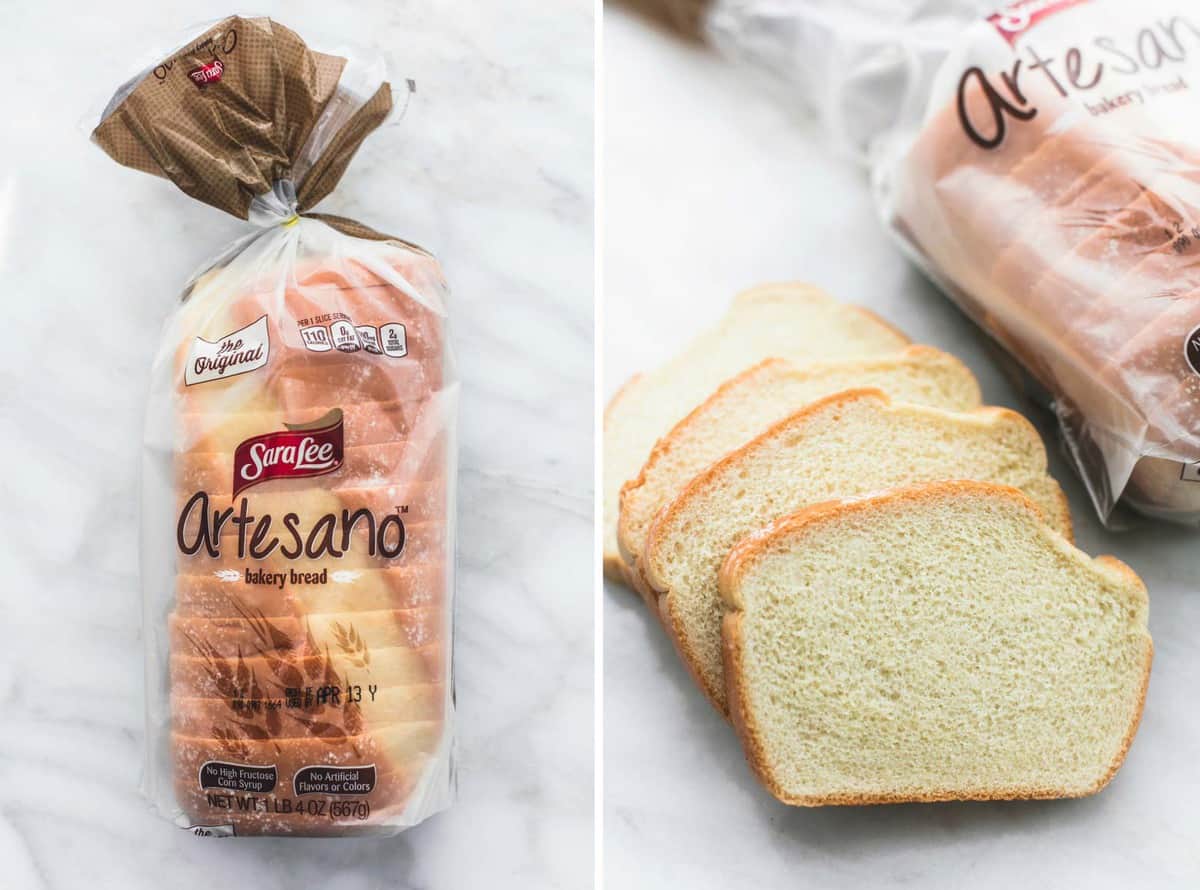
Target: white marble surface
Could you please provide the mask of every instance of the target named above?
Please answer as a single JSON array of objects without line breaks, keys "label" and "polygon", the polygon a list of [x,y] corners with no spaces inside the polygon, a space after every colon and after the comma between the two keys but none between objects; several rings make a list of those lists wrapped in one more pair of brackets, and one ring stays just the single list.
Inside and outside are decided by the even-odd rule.
[{"label": "white marble surface", "polygon": [[[661,631],[635,597],[610,583],[605,594],[604,808],[606,884],[612,888],[923,888],[1171,888],[1200,886],[1200,708],[1200,538],[1194,533],[1159,525],[1120,535],[1103,531],[1090,513],[1083,490],[1055,452],[1052,469],[1069,491],[1080,545],[1090,553],[1114,552],[1143,575],[1151,592],[1151,627],[1157,651],[1142,727],[1122,772],[1102,795],[1073,802],[916,805],[870,808],[788,809],[755,786],[731,731],[694,689]],[[604,391],[607,396],[633,371],[651,366],[720,314],[733,292],[759,281],[811,279],[839,297],[869,305],[922,341],[956,352],[977,373],[988,401],[1021,409],[1054,441],[1045,416],[1026,403],[1000,372],[981,335],[901,258],[876,222],[862,176],[828,157],[805,121],[788,113],[718,61],[610,5],[605,18]]]},{"label": "white marble surface", "polygon": [[3,4],[0,61],[6,92],[0,139],[0,414],[3,506],[0,517],[0,886],[8,890],[252,888],[576,888],[590,885],[593,864],[592,525],[592,4],[587,0],[464,3],[447,0],[374,0],[352,4],[258,2],[254,12],[274,15],[320,48],[350,42],[385,51],[395,80],[415,77],[419,91],[403,123],[370,137],[339,188],[322,206],[413,239],[440,254],[454,288],[455,341],[464,382],[456,664],[460,735],[459,801],[453,808],[396,839],[328,841],[210,841],[198,839],[153,816],[137,791],[142,731],[142,655],[136,562],[137,483],[144,393],[159,326],[193,267],[245,229],[243,224],[186,198],[169,183],[117,167],[79,129],[156,43],[231,12],[225,3],[125,0],[106,4]]}]

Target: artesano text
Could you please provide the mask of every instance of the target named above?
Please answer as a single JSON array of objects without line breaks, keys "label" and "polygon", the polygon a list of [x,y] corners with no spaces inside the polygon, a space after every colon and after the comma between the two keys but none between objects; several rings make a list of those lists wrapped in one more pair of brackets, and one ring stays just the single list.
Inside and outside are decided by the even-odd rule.
[{"label": "artesano text", "polygon": [[[1042,77],[1057,94],[1063,97],[1092,90],[1110,82],[1113,77],[1128,76],[1184,64],[1200,47],[1200,25],[1186,16],[1174,16],[1146,25],[1133,34],[1119,38],[1109,35],[1098,35],[1079,46],[1070,46],[1059,56],[1044,54],[1031,44],[1026,44],[1023,57],[1016,59],[1009,69],[989,74],[977,66],[967,67],[960,79],[957,92],[957,109],[959,121],[966,135],[976,144],[985,149],[994,149],[1004,143],[1010,118],[1018,122],[1032,120],[1039,112],[1022,87],[1022,78]],[[973,114],[968,110],[967,98],[980,90],[986,101],[986,109]]]}]

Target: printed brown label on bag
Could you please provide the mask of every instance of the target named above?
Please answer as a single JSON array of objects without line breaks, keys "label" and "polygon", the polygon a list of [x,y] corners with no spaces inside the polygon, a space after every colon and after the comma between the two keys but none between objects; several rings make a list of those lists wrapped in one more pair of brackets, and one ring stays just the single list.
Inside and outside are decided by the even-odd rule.
[{"label": "printed brown label on bag", "polygon": [[221,79],[224,71],[224,63],[219,59],[213,59],[213,61],[207,64],[201,65],[189,71],[188,76],[200,87],[217,82]]}]

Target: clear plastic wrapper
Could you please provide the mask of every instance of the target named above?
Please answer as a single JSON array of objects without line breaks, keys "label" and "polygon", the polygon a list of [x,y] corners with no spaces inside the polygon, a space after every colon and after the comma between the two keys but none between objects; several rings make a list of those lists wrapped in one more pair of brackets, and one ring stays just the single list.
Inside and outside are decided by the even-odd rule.
[{"label": "clear plastic wrapper", "polygon": [[147,758],[144,789],[158,811],[185,828],[207,836],[391,834],[449,805],[454,783],[452,632],[454,566],[457,386],[448,348],[446,287],[438,262],[424,250],[349,220],[312,213],[310,208],[334,187],[359,144],[391,111],[391,93],[379,66],[314,52],[295,34],[271,20],[232,17],[215,25],[117,91],[92,138],[118,162],[169,178],[190,195],[252,222],[257,228],[194,275],[165,325],[153,371],[144,438],[141,557],[147,680]]},{"label": "clear plastic wrapper", "polygon": [[1200,129],[1196,91],[1200,77],[1200,11],[1183,0],[1024,0],[1001,5],[962,0],[922,2],[713,0],[705,14],[705,30],[715,45],[766,70],[817,115],[837,145],[868,164],[882,217],[911,257],[972,317],[1019,361],[1056,411],[1070,453],[1101,517],[1108,520],[1119,501],[1153,516],[1193,524],[1200,522]]}]

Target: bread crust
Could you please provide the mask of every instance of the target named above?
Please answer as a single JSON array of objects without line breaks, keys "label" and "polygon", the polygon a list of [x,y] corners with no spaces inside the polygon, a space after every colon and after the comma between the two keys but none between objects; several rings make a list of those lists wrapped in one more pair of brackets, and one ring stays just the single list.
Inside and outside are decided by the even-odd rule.
[{"label": "bread crust", "polygon": [[[613,553],[603,550],[603,528],[601,528],[601,539],[603,575],[605,579],[627,586],[631,589],[635,589],[634,580],[627,566],[618,553]],[[619,387],[610,399],[604,411],[603,420],[606,426],[614,408],[622,398],[627,396],[629,392],[645,375],[641,373],[635,373]],[[605,519],[602,514],[602,526]]]},{"label": "bread crust", "polygon": [[648,606],[657,613],[653,592],[646,581],[640,567],[641,560],[637,552],[641,547],[629,526],[625,508],[629,493],[645,485],[648,470],[672,450],[678,431],[692,426],[713,401],[721,397],[731,389],[738,386],[769,369],[792,367],[792,363],[780,358],[767,358],[725,381],[706,399],[691,411],[665,435],[657,441],[635,479],[626,481],[622,486],[620,496],[621,509],[618,516],[618,543],[623,566],[627,569],[633,587],[643,598]]},{"label": "bread crust", "polygon": [[[617,533],[619,553],[632,585],[654,612],[659,611],[652,601],[653,593],[643,571],[640,558],[644,546],[645,529],[640,536],[631,527],[626,507],[632,493],[645,486],[649,472],[672,451],[683,431],[689,430],[714,403],[725,397],[730,390],[741,386],[770,370],[780,372],[790,369],[800,375],[844,363],[836,361],[822,361],[805,366],[780,358],[766,358],[724,382],[706,399],[694,408],[657,442],[636,477],[624,483],[621,489]],[[954,355],[924,344],[910,344],[894,356],[875,358],[865,357],[846,360],[845,364],[859,364],[868,365],[884,361],[941,361],[954,368],[961,377],[972,385],[974,404],[981,407],[982,393],[976,377],[964,363]],[[1064,506],[1066,502],[1065,495],[1061,495]],[[881,319],[876,319],[882,324],[887,324]]]},{"label": "bread crust", "polygon": [[[1011,499],[1028,512],[1047,535],[1063,537],[1045,522],[1041,510],[1018,489],[992,483],[973,481],[947,481],[902,487],[868,497],[829,501],[813,505],[777,520],[765,529],[737,543],[722,566],[718,580],[725,612],[722,622],[722,655],[731,722],[742,744],[747,763],[763,787],[784,804],[806,807],[961,801],[1057,799],[1085,797],[1099,792],[1110,782],[1124,762],[1141,721],[1153,659],[1153,642],[1147,632],[1143,671],[1138,696],[1127,730],[1110,764],[1093,785],[1081,790],[1028,786],[866,794],[789,795],[772,773],[761,734],[745,701],[746,679],[741,669],[744,646],[742,602],[737,590],[741,578],[765,553],[775,538],[793,534],[831,517],[876,510],[883,505],[940,498],[952,494]],[[1131,568],[1113,556],[1097,556],[1091,561],[1108,566],[1123,574],[1145,600],[1146,586]]]},{"label": "bread crust", "polygon": [[[725,318],[739,307],[760,302],[766,303],[776,300],[803,301],[814,305],[837,306],[858,315],[871,326],[887,332],[896,340],[895,346],[898,351],[909,345],[911,341],[903,332],[871,311],[859,306],[840,303],[819,287],[804,282],[789,281],[785,282],[768,282],[740,292],[735,296]],[[618,549],[616,552],[602,549],[604,577],[638,590],[638,581]],[[632,385],[645,376],[637,373],[613,395],[605,409],[604,418],[606,425],[614,407],[628,392]],[[602,517],[603,522],[607,525],[609,517]]]},{"label": "bread crust", "polygon": [[[661,618],[674,646],[693,677],[700,678],[699,688],[717,711],[728,718],[727,709],[722,706],[720,693],[708,682],[703,681],[700,657],[684,632],[682,620],[673,607],[672,592],[665,581],[655,573],[650,555],[661,541],[664,527],[674,519],[693,496],[712,479],[743,458],[747,452],[792,426],[833,405],[844,404],[863,399],[875,399],[887,407],[893,404],[884,392],[876,388],[865,387],[843,391],[815,401],[776,423],[738,449],[726,455],[692,479],[676,497],[658,512],[647,533],[642,557],[637,563],[639,575],[636,583],[657,600],[655,611]],[[1040,442],[1040,435],[1030,422],[1017,412],[1002,407],[986,406],[964,414],[968,416],[988,416],[1004,419],[1027,428],[1030,435]],[[1069,510],[1065,515],[1061,532],[1065,536],[1071,534]],[[1068,502],[1056,482],[1051,479],[1064,506]],[[1048,519],[1038,506],[1030,502],[1042,522]]]}]

